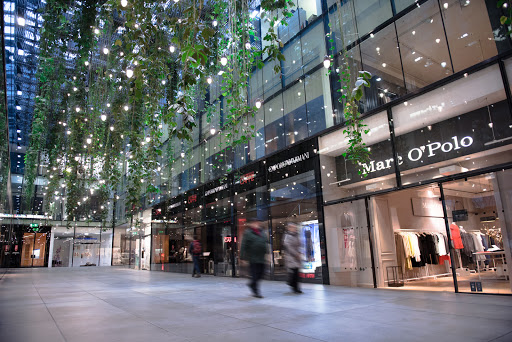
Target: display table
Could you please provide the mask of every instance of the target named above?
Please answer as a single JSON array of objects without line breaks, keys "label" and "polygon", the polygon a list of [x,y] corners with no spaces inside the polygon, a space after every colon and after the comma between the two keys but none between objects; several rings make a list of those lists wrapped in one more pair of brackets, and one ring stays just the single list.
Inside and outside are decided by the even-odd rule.
[{"label": "display table", "polygon": [[[505,251],[485,251],[481,252],[477,252],[471,253],[476,256],[482,255],[486,256],[490,256],[493,262],[493,268],[496,269],[496,266],[495,261],[497,258],[502,260],[502,264],[504,265],[506,264],[505,257]],[[477,271],[479,279],[480,280],[481,279],[480,274],[480,272],[479,261],[476,261],[477,267]],[[498,278],[497,273],[495,273],[496,278]],[[508,279],[508,274],[504,276]]]}]

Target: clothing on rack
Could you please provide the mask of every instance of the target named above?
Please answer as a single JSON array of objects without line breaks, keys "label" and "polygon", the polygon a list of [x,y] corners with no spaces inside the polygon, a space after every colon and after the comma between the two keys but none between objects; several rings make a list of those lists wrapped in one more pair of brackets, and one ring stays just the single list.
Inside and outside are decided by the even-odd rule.
[{"label": "clothing on rack", "polygon": [[464,245],[460,234],[460,230],[458,226],[454,223],[453,222],[450,226],[450,230],[451,238],[454,249],[463,249],[464,247]]},{"label": "clothing on rack", "polygon": [[483,239],[488,240],[484,237],[487,236],[479,232],[475,232],[467,233],[464,229],[460,229],[460,233],[464,246],[461,252],[461,257],[463,265],[467,265],[475,263],[479,261],[485,261],[487,256],[481,255],[475,255],[472,253],[478,252],[482,252],[488,249],[484,247]]},{"label": "clothing on rack", "polygon": [[397,232],[395,235],[395,242],[397,257],[397,261],[403,270],[410,270],[414,267],[421,267],[427,264],[439,264],[439,257],[448,254],[448,249],[446,245],[446,240],[443,234],[437,233],[402,232]]}]

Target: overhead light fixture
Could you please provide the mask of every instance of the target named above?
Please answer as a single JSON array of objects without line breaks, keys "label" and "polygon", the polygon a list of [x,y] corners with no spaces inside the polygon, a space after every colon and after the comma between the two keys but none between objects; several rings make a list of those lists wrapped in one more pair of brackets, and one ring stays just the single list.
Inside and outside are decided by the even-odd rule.
[{"label": "overhead light fixture", "polygon": [[323,62],[323,64],[324,68],[328,69],[330,67],[331,63],[330,57],[329,56],[325,56]]}]

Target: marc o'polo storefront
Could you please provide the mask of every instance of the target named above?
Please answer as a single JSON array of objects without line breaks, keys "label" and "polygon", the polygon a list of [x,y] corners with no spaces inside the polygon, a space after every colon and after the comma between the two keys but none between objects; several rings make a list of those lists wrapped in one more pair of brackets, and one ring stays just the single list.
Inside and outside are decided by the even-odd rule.
[{"label": "marc o'polo storefront", "polygon": [[498,65],[493,65],[437,89],[411,99],[365,119],[370,132],[364,139],[371,152],[371,162],[359,166],[362,173],[341,155],[348,147],[341,130],[319,137],[319,148],[322,177],[326,236],[331,284],[410,289],[511,294],[510,252],[512,232],[512,181],[512,121],[504,86]]},{"label": "marc o'polo storefront", "polygon": [[239,259],[241,242],[248,218],[256,218],[268,224],[268,235],[271,252],[266,275],[272,279],[281,280],[286,279],[286,272],[282,242],[286,222],[295,222],[299,224],[306,260],[301,273],[306,282],[328,283],[324,243],[325,239],[323,229],[319,197],[321,193],[317,143],[315,139],[290,148],[261,161],[251,164],[224,178],[209,183],[159,205],[153,209],[153,234],[152,269],[176,272],[191,272],[191,257],[188,247],[194,235],[199,236],[203,245],[202,272],[219,276],[237,276],[245,273]]}]

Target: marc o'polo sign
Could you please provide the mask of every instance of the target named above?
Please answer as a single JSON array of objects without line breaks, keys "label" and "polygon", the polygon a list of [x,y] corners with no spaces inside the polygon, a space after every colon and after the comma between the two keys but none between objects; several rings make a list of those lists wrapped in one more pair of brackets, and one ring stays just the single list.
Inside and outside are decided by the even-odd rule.
[{"label": "marc o'polo sign", "polygon": [[[403,135],[395,137],[397,156],[397,161],[400,171],[408,170],[495,148],[512,143],[512,130],[506,103],[502,102],[493,105],[492,109],[487,107],[476,110]],[[371,146],[371,156],[374,160],[360,166],[359,169],[363,175],[358,175],[358,169],[349,162],[345,162],[342,156],[337,157],[336,163],[337,167],[337,175],[340,186],[360,181],[364,179],[370,179],[394,173],[394,163],[390,141],[384,141]],[[493,125],[489,119],[489,111],[493,120]]]},{"label": "marc o'polo sign", "polygon": [[[408,164],[416,162],[424,162],[430,165],[429,158],[433,158],[440,154],[449,154],[450,152],[470,147],[473,144],[474,140],[471,136],[467,136],[460,138],[454,135],[449,141],[443,142],[432,142],[428,144],[417,147],[414,147],[409,150],[405,158],[398,154],[398,165],[401,166],[407,163]],[[361,164],[361,170],[363,175],[367,175],[384,170],[391,169],[393,165],[393,158],[389,158],[384,160],[378,161],[373,160],[370,162]],[[402,171],[407,168],[401,168]]]}]

